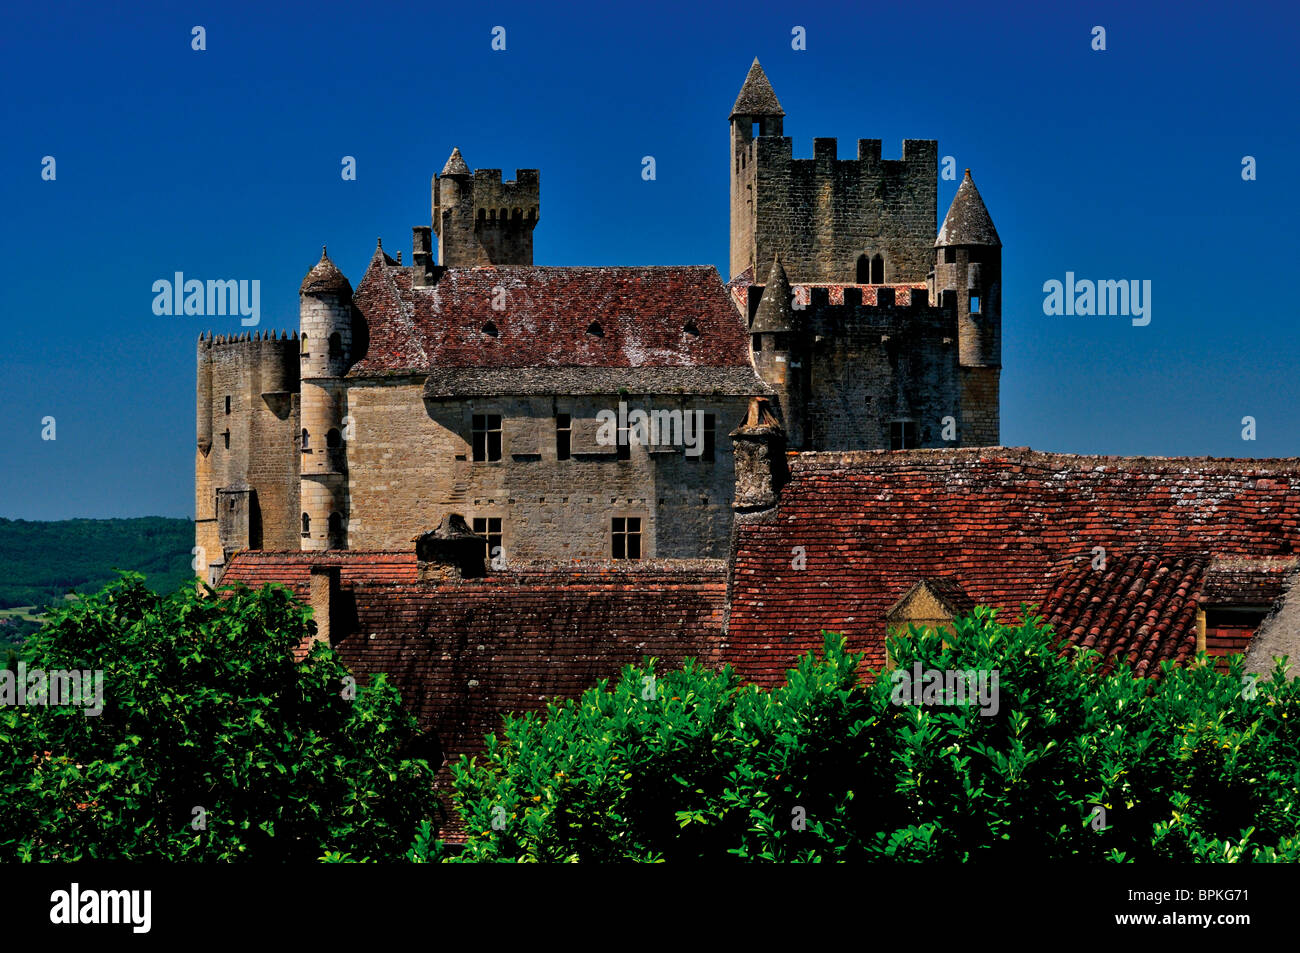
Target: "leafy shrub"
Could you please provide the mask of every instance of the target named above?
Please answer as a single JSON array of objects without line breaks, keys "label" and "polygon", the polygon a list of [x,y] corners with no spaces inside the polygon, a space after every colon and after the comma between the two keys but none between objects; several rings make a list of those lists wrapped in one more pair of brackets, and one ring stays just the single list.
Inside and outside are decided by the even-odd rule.
[{"label": "leafy shrub", "polygon": [[509,717],[481,757],[463,757],[453,770],[457,804],[469,834],[461,860],[551,861],[688,860],[1187,861],[1300,861],[1300,687],[1280,670],[1244,691],[1240,657],[1225,675],[1208,665],[1179,669],[1166,665],[1159,680],[1139,679],[1123,668],[1105,674],[1094,652],[1064,662],[1053,649],[1054,635],[1033,616],[1017,627],[999,624],[993,611],[981,608],[955,622],[955,635],[916,630],[890,643],[898,668],[998,672],[998,711],[983,715],[979,706],[894,704],[890,673],[863,684],[860,655],[846,651],[843,638],[827,633],[822,657],[805,656],[780,688],[769,691],[741,684],[730,668],[715,672],[689,661],[682,670],[657,675],[652,660],[544,712]]},{"label": "leafy shrub", "polygon": [[401,707],[397,690],[381,678],[357,687],[329,647],[317,645],[305,661],[295,662],[292,649],[315,630],[308,611],[284,587],[233,590],[220,599],[185,588],[163,598],[144,587],[142,577],[130,573],[102,592],[55,611],[28,643],[29,668],[104,670],[104,710],[94,717],[77,707],[0,706],[0,858],[26,860],[120,859],[285,861],[337,857],[400,857],[435,809],[431,766],[417,757],[419,738],[414,721]]}]

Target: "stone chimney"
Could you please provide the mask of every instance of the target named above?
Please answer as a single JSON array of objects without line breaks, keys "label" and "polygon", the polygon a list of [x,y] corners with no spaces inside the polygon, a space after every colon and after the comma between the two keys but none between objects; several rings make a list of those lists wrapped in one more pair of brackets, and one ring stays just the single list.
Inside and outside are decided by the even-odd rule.
[{"label": "stone chimney", "polygon": [[767,509],[775,505],[782,487],[788,482],[789,474],[785,455],[786,447],[786,433],[772,411],[769,400],[763,397],[751,398],[746,420],[730,434],[733,442],[736,491],[733,506],[736,511],[744,513]]},{"label": "stone chimney", "polygon": [[471,531],[461,514],[448,514],[436,529],[416,537],[417,577],[420,583],[435,583],[482,577],[486,575],[485,562],[487,540]]},{"label": "stone chimney", "polygon": [[412,282],[412,287],[427,287],[435,283],[435,265],[432,248],[432,239],[431,228],[427,226],[414,226],[413,231],[413,250],[412,261],[413,265]]},{"label": "stone chimney", "polygon": [[317,630],[312,643],[307,646],[308,651],[313,643],[320,642],[330,645],[339,602],[340,566],[318,565],[313,564],[310,568],[309,600]]}]

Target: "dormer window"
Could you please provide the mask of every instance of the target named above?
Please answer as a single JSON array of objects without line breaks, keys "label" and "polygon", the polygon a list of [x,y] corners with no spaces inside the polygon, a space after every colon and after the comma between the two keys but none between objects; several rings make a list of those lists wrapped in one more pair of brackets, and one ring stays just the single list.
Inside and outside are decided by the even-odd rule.
[{"label": "dormer window", "polygon": [[587,328],[587,334],[599,338],[603,338],[604,334],[603,329],[598,321],[592,321]]}]

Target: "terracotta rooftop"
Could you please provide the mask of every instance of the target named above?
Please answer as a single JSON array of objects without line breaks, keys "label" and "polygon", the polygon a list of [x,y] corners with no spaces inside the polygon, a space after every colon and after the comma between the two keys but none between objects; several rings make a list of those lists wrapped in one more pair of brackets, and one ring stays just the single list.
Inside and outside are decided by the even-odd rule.
[{"label": "terracotta rooftop", "polygon": [[1184,664],[1196,655],[1198,596],[1208,558],[1201,554],[1136,553],[1107,557],[1104,569],[1094,569],[1091,556],[1080,557],[1078,565],[1056,582],[1040,607],[1043,618],[1052,625],[1064,643],[1096,650],[1104,656],[1125,658],[1139,676],[1157,676],[1163,660]]},{"label": "terracotta rooftop", "polygon": [[[796,656],[821,645],[821,629],[847,632],[851,648],[865,652],[872,667],[885,663],[883,615],[918,579],[952,575],[977,603],[998,607],[1006,618],[1017,618],[1022,601],[1043,606],[1075,556],[1092,555],[1094,547],[1105,547],[1111,565],[1129,567],[1124,558],[1140,552],[1161,554],[1170,573],[1178,571],[1177,559],[1189,555],[1207,564],[1212,556],[1289,557],[1300,542],[1300,461],[1093,457],[1004,448],[790,454],[791,482],[783,489],[777,509],[739,524],[729,634],[721,653],[744,677],[764,683],[777,683]],[[1182,651],[1186,603],[1171,600],[1157,624],[1155,657]],[[804,546],[807,568],[793,570],[790,552]],[[1107,637],[1119,645],[1123,627]]]},{"label": "terracotta rooftop", "polygon": [[[746,331],[714,267],[486,267],[437,269],[431,286],[412,288],[412,268],[393,267],[376,254],[354,296],[368,329],[368,349],[348,375],[354,378],[464,368],[719,368],[745,371],[760,386],[750,363]],[[494,309],[494,301],[504,301],[502,310]]]}]

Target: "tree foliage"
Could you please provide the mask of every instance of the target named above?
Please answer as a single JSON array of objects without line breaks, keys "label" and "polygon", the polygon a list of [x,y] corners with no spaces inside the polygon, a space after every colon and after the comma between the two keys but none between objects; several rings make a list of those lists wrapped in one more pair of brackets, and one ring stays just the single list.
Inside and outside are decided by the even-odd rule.
[{"label": "tree foliage", "polygon": [[731,670],[711,671],[690,661],[682,670],[659,674],[650,661],[546,711],[507,718],[500,737],[489,736],[483,756],[462,758],[453,771],[457,803],[470,835],[461,860],[547,861],[686,860],[1193,861],[1300,861],[1300,688],[1278,668],[1268,681],[1243,681],[1240,657],[1225,675],[1208,665],[1179,669],[1166,665],[1159,680],[1137,679],[1127,669],[1106,672],[1094,652],[1063,661],[1053,649],[1053,634],[1036,617],[1010,627],[982,608],[956,622],[954,635],[921,630],[890,641],[898,669],[998,672],[997,714],[982,714],[979,706],[897,704],[889,672],[864,685],[860,658],[828,632],[822,657],[804,656],[782,687],[768,691],[742,684]]},{"label": "tree foliage", "polygon": [[330,649],[318,644],[303,662],[294,661],[293,648],[315,630],[308,611],[283,587],[232,590],[222,599],[187,587],[163,598],[145,588],[141,576],[129,574],[102,592],[55,611],[29,643],[29,669],[104,670],[104,712],[93,717],[77,706],[9,706],[0,708],[0,860],[122,859],[288,861],[323,857],[401,857],[424,822],[434,820],[433,767],[420,758],[420,737],[396,690],[381,677],[358,687]]}]

